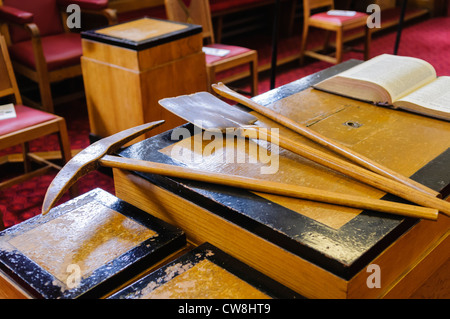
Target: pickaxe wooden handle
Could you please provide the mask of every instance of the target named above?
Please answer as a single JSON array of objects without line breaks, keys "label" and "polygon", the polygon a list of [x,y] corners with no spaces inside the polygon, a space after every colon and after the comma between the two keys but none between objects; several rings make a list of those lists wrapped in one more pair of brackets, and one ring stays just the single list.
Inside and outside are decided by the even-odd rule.
[{"label": "pickaxe wooden handle", "polygon": [[256,128],[249,127],[241,129],[241,135],[246,137],[268,141],[294,153],[311,160],[319,164],[346,175],[366,184],[397,196],[419,205],[436,209],[450,217],[450,202],[446,201],[400,183],[351,163],[345,161],[321,151],[303,144],[298,143],[288,138],[277,135],[266,129]]},{"label": "pickaxe wooden handle", "polygon": [[196,170],[184,167],[114,156],[106,155],[99,160],[101,165],[107,167],[123,169],[192,180],[234,187],[259,192],[309,200],[338,205],[401,215],[410,217],[421,218],[436,220],[438,215],[438,210],[419,206],[398,203],[382,200],[344,194],[294,185],[233,175]]},{"label": "pickaxe wooden handle", "polygon": [[213,90],[221,96],[242,104],[274,121],[323,146],[366,168],[383,176],[435,197],[440,197],[439,193],[423,185],[387,168],[337,142],[318,133],[301,124],[294,121],[268,108],[263,106],[248,98],[230,89],[222,83],[212,84]]},{"label": "pickaxe wooden handle", "polygon": [[212,183],[246,189],[254,191],[274,194],[311,200],[363,209],[367,209],[413,217],[436,220],[438,215],[437,209],[404,204],[381,200],[335,193],[326,191],[245,177],[196,170],[170,165],[108,155],[108,153],[115,153],[123,145],[140,135],[163,123],[163,120],[146,124],[120,132],[94,143],[76,155],[65,165],[52,182],[47,191],[41,213],[46,214],[69,188],[81,177],[101,166],[118,168],[193,180]]}]

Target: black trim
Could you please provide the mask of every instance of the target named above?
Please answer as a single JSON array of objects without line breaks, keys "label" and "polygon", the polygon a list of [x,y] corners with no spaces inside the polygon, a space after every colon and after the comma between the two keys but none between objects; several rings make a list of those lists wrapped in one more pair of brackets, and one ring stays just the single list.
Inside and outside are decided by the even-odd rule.
[{"label": "black trim", "polygon": [[[419,220],[366,210],[338,229],[334,229],[282,206],[276,204],[245,190],[149,174],[135,173],[154,184],[198,205],[214,214],[218,215],[263,238],[345,279],[349,279],[362,269],[382,251],[414,225]],[[360,63],[356,60],[350,60],[258,96],[253,99],[264,106],[299,92],[324,79]],[[183,165],[158,151],[177,142],[171,140],[171,130],[131,146],[120,152],[120,156],[176,165]],[[450,148],[414,174],[411,178],[428,186],[439,192],[444,192],[450,183],[450,173],[447,166],[450,161]],[[392,195],[387,195],[382,199],[405,203],[407,201]],[[193,131],[193,125],[188,124],[183,127]]]},{"label": "black trim", "polygon": [[[101,29],[85,31],[80,34],[83,39],[91,40],[137,51],[141,51],[150,48],[154,47],[174,41],[193,35],[198,34],[202,32],[202,27],[198,25],[164,20],[163,19],[151,18],[144,17],[145,19],[149,19],[162,21],[187,26],[187,28],[173,32],[161,35],[157,37],[153,37],[139,42],[134,41],[102,34],[96,32]],[[121,24],[129,23],[130,22],[125,22]]]},{"label": "black trim", "polygon": [[[109,299],[139,299],[144,289],[152,282],[158,283],[158,287],[165,284],[177,276],[182,274],[185,271],[181,271],[168,279],[166,270],[174,265],[188,265],[193,267],[200,262],[204,260],[208,260],[231,273],[254,287],[263,293],[273,298],[282,299],[303,299],[304,297],[300,295],[233,257],[214,246],[208,243],[204,243],[170,263],[162,267],[109,297]],[[182,269],[182,266],[177,266]]]},{"label": "black trim", "polygon": [[[15,280],[26,290],[36,298],[54,299],[93,298],[99,298],[132,278],[153,264],[182,247],[186,245],[186,239],[183,231],[123,201],[100,189],[96,189],[53,209],[46,216],[38,215],[26,221],[12,227],[0,233],[0,268]],[[150,238],[108,263],[95,270],[86,278],[82,278],[78,287],[71,289],[63,289],[64,285],[55,277],[19,251],[9,245],[8,241],[73,210],[87,203],[94,201],[124,215],[142,225],[156,232],[157,236]]]}]

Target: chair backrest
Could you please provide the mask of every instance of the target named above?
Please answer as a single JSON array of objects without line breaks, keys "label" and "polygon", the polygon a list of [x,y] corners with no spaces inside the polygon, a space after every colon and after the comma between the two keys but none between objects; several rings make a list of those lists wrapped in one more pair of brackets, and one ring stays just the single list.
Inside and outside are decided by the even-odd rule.
[{"label": "chair backrest", "polygon": [[334,9],[334,0],[303,0],[303,4],[304,16],[309,18],[311,10],[317,9],[320,8],[326,8],[327,10],[332,9]]},{"label": "chair backrest", "polygon": [[22,104],[22,102],[15,76],[7,48],[6,42],[3,36],[0,36],[0,97],[11,96],[9,95],[14,95],[16,104]]},{"label": "chair backrest", "polygon": [[[4,5],[20,9],[32,13],[34,17],[33,22],[38,26],[41,36],[56,34],[65,32],[59,8],[58,7],[57,0],[3,0]],[[30,39],[29,33],[19,27],[11,26],[9,28],[12,43],[15,43]]]},{"label": "chair backrest", "polygon": [[209,0],[165,0],[166,13],[169,20],[181,22],[185,22],[194,24],[201,25],[203,29],[203,39],[208,43],[213,43],[215,42],[210,9]]}]

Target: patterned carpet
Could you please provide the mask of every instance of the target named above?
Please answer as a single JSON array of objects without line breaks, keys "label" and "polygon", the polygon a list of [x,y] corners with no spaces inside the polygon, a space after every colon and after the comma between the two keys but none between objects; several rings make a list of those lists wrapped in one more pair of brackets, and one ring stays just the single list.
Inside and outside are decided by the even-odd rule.
[{"label": "patterned carpet", "polygon": [[[450,17],[438,17],[409,25],[405,28],[402,38],[399,54],[422,58],[435,66],[438,75],[446,75],[450,74],[449,56],[450,52]],[[0,193],[0,211],[3,215],[3,220],[6,228],[40,213],[42,201],[48,186],[56,173],[56,172],[13,187]],[[81,100],[57,108],[57,113],[65,117],[68,126],[72,149],[81,149],[89,146],[89,124],[85,101]],[[331,66],[325,62],[310,62],[301,68],[296,62],[278,68],[276,86],[280,86]],[[241,39],[234,39],[232,44],[241,44],[258,50],[260,57],[260,64],[265,63],[270,60],[270,34],[259,34],[254,36]],[[114,194],[114,187],[112,178],[99,172],[94,172],[83,178],[79,184],[80,193],[99,187]],[[395,40],[395,29],[390,32],[381,32],[373,37],[371,57],[384,53],[392,53]],[[279,48],[279,58],[298,52],[300,40],[298,34],[293,36],[280,39]],[[54,150],[58,150],[57,138],[53,136],[34,141],[31,145],[31,149],[36,152]],[[270,86],[269,73],[260,74],[259,92],[263,93],[269,90]],[[0,179],[6,178],[16,169],[17,165],[12,166],[8,164],[8,166],[2,165]],[[0,152],[0,158],[8,154],[20,153],[20,148],[14,147]],[[353,52],[349,52],[344,55],[344,60],[353,58],[362,59],[362,54]],[[243,89],[249,89],[244,80],[237,84]],[[70,198],[66,195],[61,201],[65,201]]]}]

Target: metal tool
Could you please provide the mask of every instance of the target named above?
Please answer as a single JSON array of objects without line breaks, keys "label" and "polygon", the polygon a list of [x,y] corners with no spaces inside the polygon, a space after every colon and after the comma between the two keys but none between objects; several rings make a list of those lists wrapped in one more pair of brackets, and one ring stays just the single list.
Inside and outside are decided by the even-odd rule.
[{"label": "metal tool", "polygon": [[188,179],[246,189],[254,191],[280,195],[346,206],[414,217],[436,220],[439,212],[435,209],[386,201],[330,192],[292,185],[227,174],[219,174],[207,171],[203,171],[165,164],[107,155],[115,153],[125,144],[142,134],[163,123],[163,120],[146,124],[117,133],[94,143],[76,155],[65,165],[52,182],[47,191],[42,208],[42,213],[46,214],[75,182],[84,175],[102,166],[163,175],[171,177]]}]

